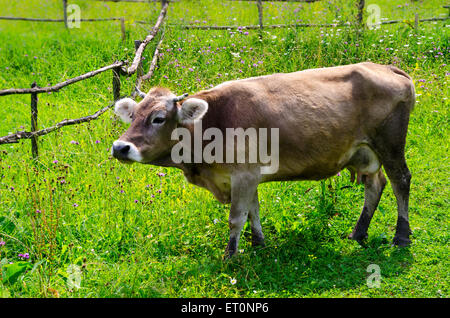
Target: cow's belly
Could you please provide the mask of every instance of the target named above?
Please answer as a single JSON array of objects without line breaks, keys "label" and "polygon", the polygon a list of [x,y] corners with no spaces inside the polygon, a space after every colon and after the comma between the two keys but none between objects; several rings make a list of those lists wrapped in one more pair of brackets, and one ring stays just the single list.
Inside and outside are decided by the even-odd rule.
[{"label": "cow's belly", "polygon": [[328,178],[333,176],[342,170],[346,168],[360,175],[367,175],[376,173],[381,168],[381,163],[377,155],[367,143],[356,143],[356,144],[340,154],[336,153],[327,153],[313,161],[308,160],[308,156],[303,157],[299,154],[293,157],[284,157],[280,156],[280,166],[278,172],[272,175],[267,175],[263,176],[263,182],[297,180],[319,180]]}]

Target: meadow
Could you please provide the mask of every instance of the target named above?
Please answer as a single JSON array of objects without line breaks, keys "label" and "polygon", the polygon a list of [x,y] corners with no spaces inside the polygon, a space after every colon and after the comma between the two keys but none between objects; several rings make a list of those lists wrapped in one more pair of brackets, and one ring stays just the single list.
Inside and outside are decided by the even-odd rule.
[{"label": "meadow", "polygon": [[[261,221],[266,240],[265,248],[252,248],[250,241],[250,227],[246,224],[237,255],[230,261],[223,260],[228,234],[228,205],[221,205],[208,191],[187,183],[181,171],[152,166],[122,164],[110,156],[111,144],[128,128],[110,111],[90,123],[67,127],[39,139],[39,160],[32,161],[29,140],[0,146],[0,297],[445,297],[449,297],[449,179],[449,20],[421,23],[414,29],[414,12],[423,17],[446,17],[445,1],[370,0],[365,3],[380,6],[382,20],[400,19],[406,21],[369,30],[355,27],[356,7],[353,1],[334,0],[311,3],[264,2],[265,24],[353,22],[350,26],[327,28],[288,28],[257,30],[184,30],[178,24],[223,25],[254,25],[259,22],[256,4],[243,1],[183,0],[170,4],[164,29],[164,39],[155,73],[143,86],[145,91],[156,85],[170,88],[175,94],[194,93],[232,79],[368,61],[397,66],[411,75],[416,86],[417,103],[411,115],[406,148],[406,158],[412,174],[410,205],[412,245],[406,249],[392,246],[397,214],[395,198],[388,183],[371,224],[366,248],[347,238],[361,213],[365,187],[350,182],[348,170],[328,180],[317,182],[279,182],[260,185],[259,192]],[[145,38],[152,24],[137,24],[136,20],[155,21],[160,11],[160,3],[119,3],[84,0],[72,0],[81,7],[82,18],[125,16],[126,20],[126,40],[122,42],[119,22],[82,23],[80,28],[66,29],[63,23],[46,23],[0,20],[0,89],[29,87],[34,80],[42,88],[120,60],[133,60],[135,40]],[[46,128],[63,119],[87,116],[112,102],[112,75],[108,72],[53,93],[39,95],[39,128]],[[19,130],[30,130],[30,95],[0,96],[0,137]],[[62,1],[18,1],[0,0],[0,16],[62,18]],[[378,287],[369,286],[371,264],[379,265],[381,281]],[[134,88],[135,76],[122,79],[122,95],[130,95]],[[145,50],[144,71],[148,69],[159,35]]]}]

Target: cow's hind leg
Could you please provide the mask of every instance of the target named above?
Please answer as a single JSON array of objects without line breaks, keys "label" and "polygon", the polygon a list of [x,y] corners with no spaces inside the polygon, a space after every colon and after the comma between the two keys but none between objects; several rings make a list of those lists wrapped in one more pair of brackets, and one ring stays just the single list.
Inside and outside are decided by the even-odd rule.
[{"label": "cow's hind leg", "polygon": [[411,174],[406,163],[404,150],[406,142],[406,137],[409,119],[409,112],[412,107],[410,104],[401,102],[396,109],[383,123],[377,131],[377,135],[374,139],[375,147],[380,157],[381,162],[390,181],[394,193],[396,197],[398,211],[398,215],[396,231],[393,242],[396,246],[408,246],[411,242],[409,236],[411,233],[410,229],[408,211]]},{"label": "cow's hind leg", "polygon": [[378,169],[380,170],[374,174],[364,175],[363,180],[365,188],[365,193],[364,206],[361,214],[352,233],[349,236],[350,239],[355,239],[358,243],[362,244],[367,237],[367,233],[370,222],[376,209],[378,205],[384,188],[386,184],[386,180],[383,174],[382,169]]},{"label": "cow's hind leg", "polygon": [[396,232],[393,241],[394,244],[400,246],[408,246],[411,242],[409,236],[411,233],[409,222],[409,215],[408,211],[409,205],[409,198],[411,174],[404,159],[401,159],[397,162],[392,162],[385,166],[386,172],[390,180],[393,191],[396,197],[398,213]]}]

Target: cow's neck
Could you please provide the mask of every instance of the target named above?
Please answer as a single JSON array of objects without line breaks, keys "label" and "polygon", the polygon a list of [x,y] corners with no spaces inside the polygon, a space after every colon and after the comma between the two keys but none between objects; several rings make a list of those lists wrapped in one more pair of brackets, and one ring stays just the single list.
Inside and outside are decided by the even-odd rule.
[{"label": "cow's neck", "polygon": [[180,169],[186,174],[191,175],[197,175],[199,174],[199,170],[200,168],[198,164],[190,163],[176,163],[172,160],[171,155],[167,155],[160,158],[149,163],[152,165],[166,167],[172,167]]},{"label": "cow's neck", "polygon": [[174,163],[169,155],[149,163],[157,166],[170,167],[174,167],[182,170],[188,182],[207,189],[222,203],[229,203],[231,199],[231,189],[229,173],[225,170],[218,170],[207,164],[185,163]]}]

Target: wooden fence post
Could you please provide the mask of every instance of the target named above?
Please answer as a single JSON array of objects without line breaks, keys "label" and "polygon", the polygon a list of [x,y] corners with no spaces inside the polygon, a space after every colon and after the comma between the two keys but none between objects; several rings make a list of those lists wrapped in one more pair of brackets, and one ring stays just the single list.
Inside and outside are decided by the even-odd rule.
[{"label": "wooden fence post", "polygon": [[363,15],[365,4],[365,0],[359,0],[358,7],[357,21],[361,26],[363,22]]},{"label": "wooden fence post", "polygon": [[63,5],[64,19],[65,27],[68,28],[67,13],[67,0],[63,0]]},{"label": "wooden fence post", "polygon": [[[33,132],[37,130],[38,110],[37,106],[38,98],[38,94],[36,93],[31,93],[31,131]],[[31,139],[31,150],[33,159],[37,159],[38,157],[38,146],[37,142],[38,138],[37,136],[33,136]],[[31,88],[33,88],[37,87],[37,86],[36,82],[32,82]]]},{"label": "wooden fence post", "polygon": [[120,85],[121,87],[120,79],[120,75],[121,71],[120,67],[116,67],[112,69],[113,75],[112,86],[113,84],[113,95],[114,101],[117,101],[119,98],[120,100]]},{"label": "wooden fence post", "polygon": [[260,0],[257,1],[258,13],[260,29],[262,30],[263,28],[263,10],[262,1]]},{"label": "wooden fence post", "polygon": [[263,36],[263,9],[262,2],[263,1],[259,0],[257,2],[258,13],[259,23],[259,39],[262,40]]},{"label": "wooden fence post", "polygon": [[121,29],[122,41],[125,41],[126,39],[125,23],[125,21],[123,17],[120,18]]},{"label": "wooden fence post", "polygon": [[419,22],[419,14],[417,13],[415,13],[415,18],[414,27],[417,31],[418,28]]}]

